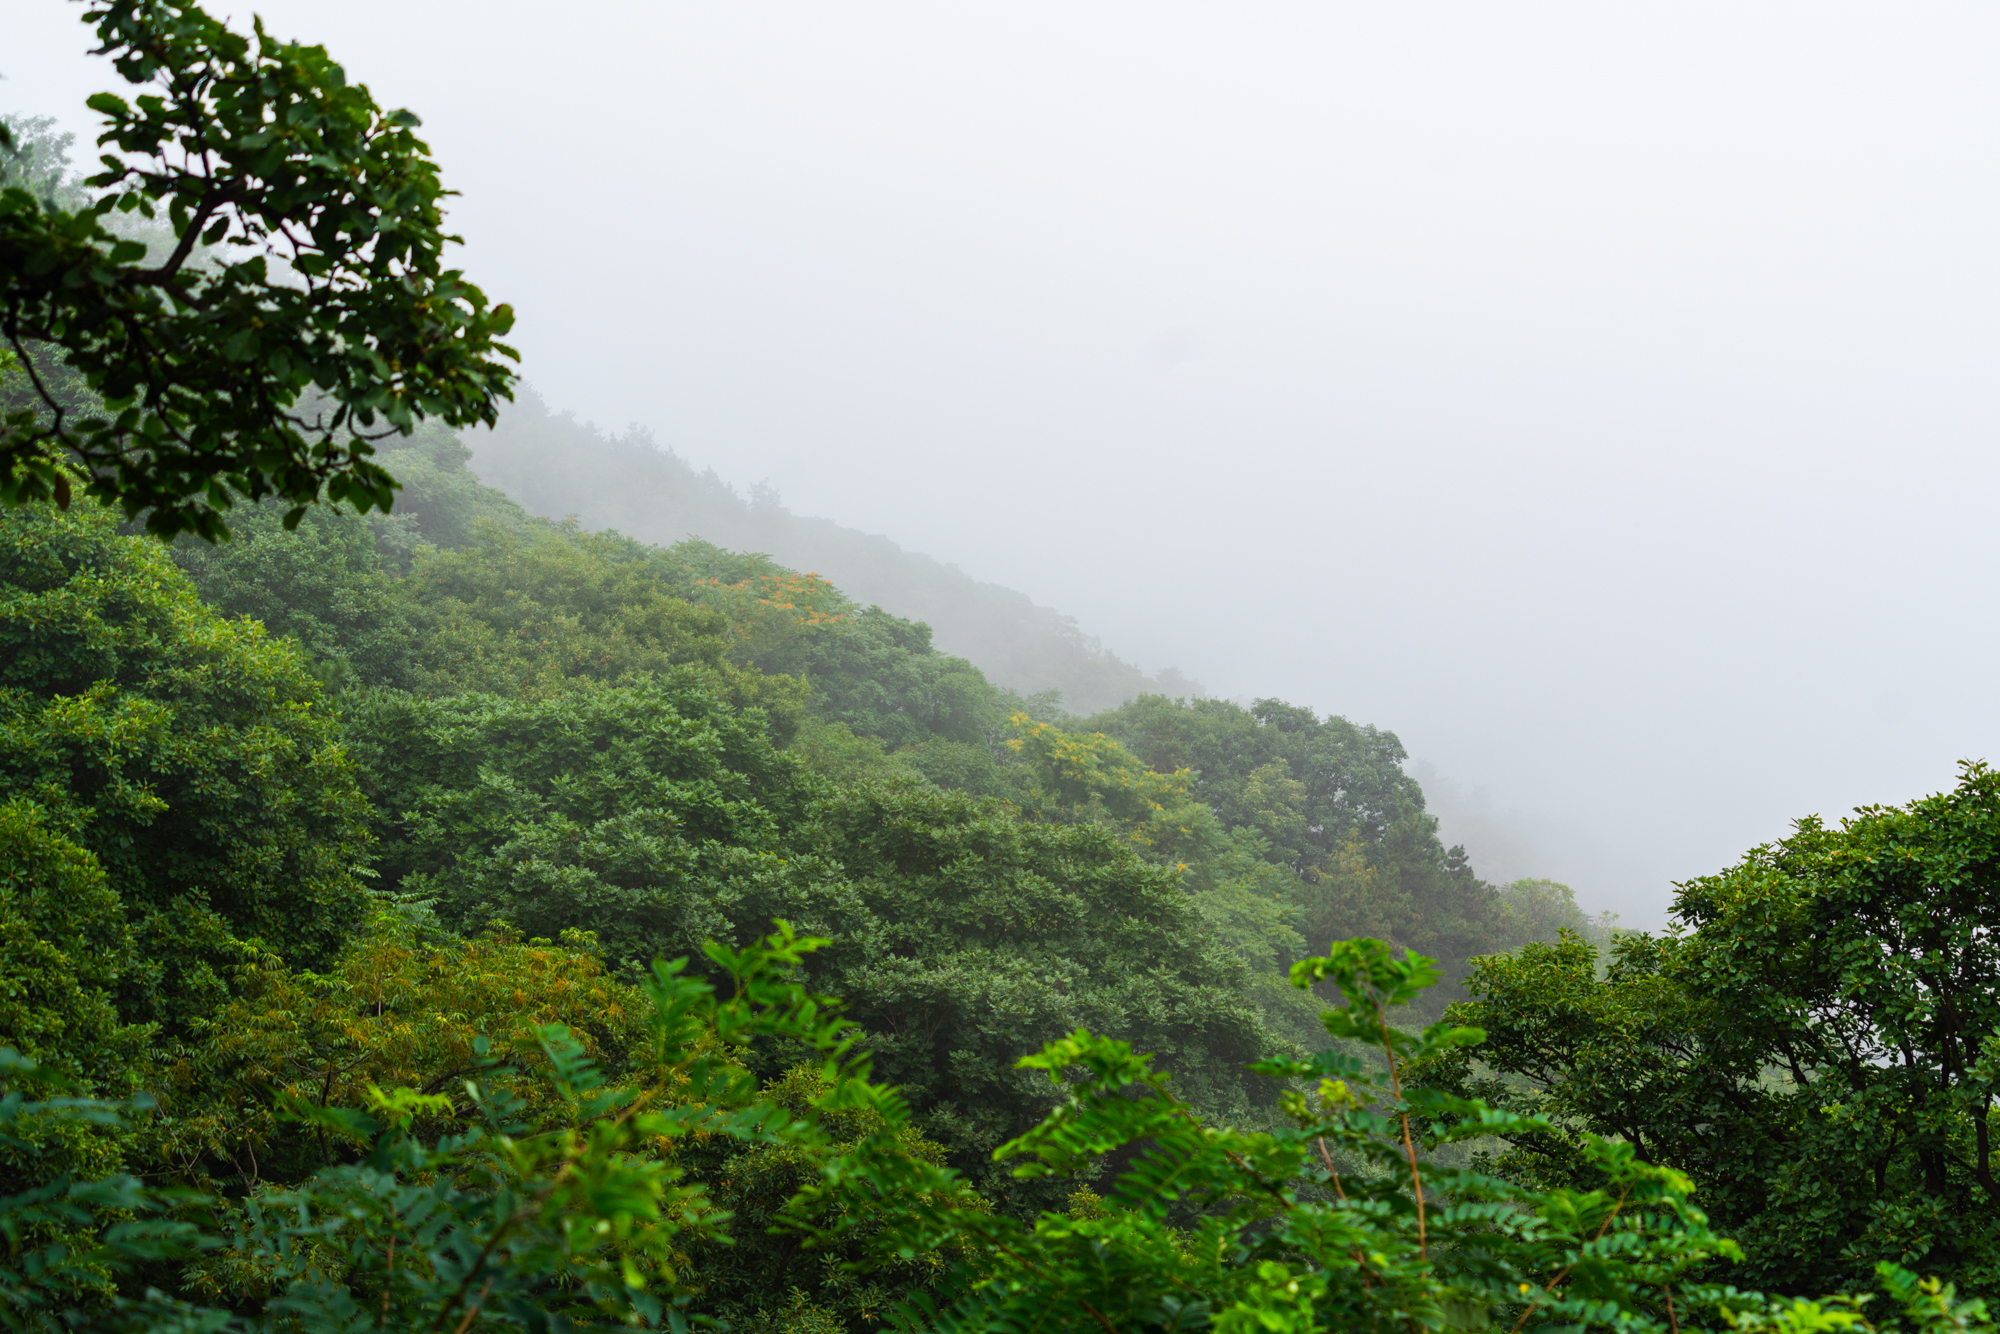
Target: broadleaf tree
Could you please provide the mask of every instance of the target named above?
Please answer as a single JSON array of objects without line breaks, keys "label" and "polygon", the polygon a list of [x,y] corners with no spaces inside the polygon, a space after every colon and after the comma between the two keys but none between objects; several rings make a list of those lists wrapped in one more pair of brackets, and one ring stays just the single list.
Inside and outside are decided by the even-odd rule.
[{"label": "broadleaf tree", "polygon": [[1425,1078],[1543,1117],[1556,1129],[1514,1139],[1502,1162],[1517,1177],[1546,1184],[1592,1181],[1575,1148],[1588,1134],[1616,1135],[1649,1161],[1688,1172],[1714,1220],[1743,1244],[1751,1259],[1732,1275],[1760,1287],[1797,1294],[1865,1284],[1881,1261],[1923,1269],[1985,1292],[2000,1278],[2000,1191],[1995,1164],[2000,1095],[2000,771],[1968,763],[1956,788],[1896,807],[1865,807],[1837,825],[1807,817],[1790,838],[1750,851],[1737,866],[1681,885],[1670,932],[1622,934],[1601,974],[1595,949],[1578,934],[1479,960],[1455,1019],[1489,1032],[1478,1061],[1435,1061]]},{"label": "broadleaf tree", "polygon": [[[0,503],[71,499],[66,453],[84,466],[87,492],[165,537],[187,530],[218,541],[233,503],[273,496],[290,502],[292,522],[317,500],[387,511],[397,483],[373,458],[374,442],[431,416],[453,425],[490,424],[516,381],[505,336],[513,317],[446,263],[445,190],[411,111],[384,109],[321,47],[234,32],[188,0],[88,0],[85,19],[131,96],[102,92],[87,101],[107,122],[87,202],[17,184],[0,191],[0,339],[11,363],[0,371],[29,381],[31,401],[0,418]],[[137,218],[168,226],[172,244],[157,249],[128,233]],[[53,380],[78,375],[98,401],[82,409]]]}]

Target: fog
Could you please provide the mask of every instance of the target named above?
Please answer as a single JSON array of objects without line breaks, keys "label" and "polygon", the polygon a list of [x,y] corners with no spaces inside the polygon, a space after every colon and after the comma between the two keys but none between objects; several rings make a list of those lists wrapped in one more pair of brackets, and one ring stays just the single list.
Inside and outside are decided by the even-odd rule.
[{"label": "fog", "polygon": [[[1585,905],[1657,923],[1676,879],[1717,869],[1801,816],[1940,789],[1961,757],[2000,757],[2000,694],[1993,686],[2000,165],[2000,9],[1968,4],[899,5],[272,1],[257,7],[273,33],[326,43],[382,101],[416,108],[452,186],[471,276],[517,309],[525,373],[550,402],[610,426],[632,422],[740,485],[767,479],[792,509],[879,533],[1057,607],[1148,670],[1173,665],[1224,696],[1280,696],[1396,731],[1482,872],[1568,878]],[[78,5],[7,0],[0,109],[57,115],[87,138],[83,96],[117,81],[87,58]]]}]

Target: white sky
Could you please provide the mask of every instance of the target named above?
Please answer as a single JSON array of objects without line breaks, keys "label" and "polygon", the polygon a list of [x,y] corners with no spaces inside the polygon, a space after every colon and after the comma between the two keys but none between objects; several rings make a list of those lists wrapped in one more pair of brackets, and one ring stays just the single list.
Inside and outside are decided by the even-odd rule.
[{"label": "white sky", "polygon": [[[1126,658],[1185,670],[1225,695],[1275,694],[1396,730],[1413,752],[1539,832],[1549,871],[1641,924],[1658,918],[1671,879],[1716,869],[1800,816],[1939,789],[1960,757],[2000,757],[1995,604],[2000,8],[1969,3],[797,4],[275,0],[258,8],[275,34],[325,42],[381,100],[416,108],[453,186],[472,276],[518,309],[526,373],[554,404],[606,424],[634,423],[740,484],[768,477],[792,508],[886,535],[1071,612]],[[2,0],[0,109],[56,114],[88,133],[82,97],[116,79],[89,59],[77,4]]]}]

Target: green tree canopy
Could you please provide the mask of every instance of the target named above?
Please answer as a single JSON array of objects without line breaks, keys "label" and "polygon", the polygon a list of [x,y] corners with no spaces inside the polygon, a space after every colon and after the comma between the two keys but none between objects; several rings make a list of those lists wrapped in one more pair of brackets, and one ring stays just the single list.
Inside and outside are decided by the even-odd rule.
[{"label": "green tree canopy", "polygon": [[[1049,1102],[1039,1083],[1008,1069],[1015,1055],[1084,1023],[1156,1051],[1202,1105],[1241,1119],[1256,1113],[1242,1067],[1273,1045],[1243,987],[1243,963],[1211,934],[1173,868],[1144,863],[1116,831],[1091,825],[1021,822],[1003,806],[909,781],[838,788],[807,775],[752,715],[733,709],[693,674],[514,701],[474,694],[431,700],[390,691],[350,701],[355,755],[380,811],[383,887],[433,900],[443,921],[474,933],[496,918],[538,938],[580,927],[594,932],[612,965],[631,977],[655,958],[693,952],[708,940],[747,945],[780,918],[835,941],[811,962],[814,985],[843,994],[890,1076],[910,1092],[926,1129],[965,1171],[990,1176],[985,1154],[1038,1118]],[[772,1052],[773,1073],[791,1058]]]},{"label": "green tree canopy", "polygon": [[1790,839],[1751,851],[1737,867],[1681,885],[1669,934],[1621,936],[1601,981],[1594,949],[1578,936],[1479,961],[1470,986],[1477,999],[1453,1012],[1490,1033],[1478,1056],[1492,1070],[1530,1082],[1475,1084],[1564,1126],[1564,1133],[1521,1140],[1511,1153],[1514,1168],[1546,1180],[1575,1180],[1575,1134],[1618,1134],[1650,1160],[1689,1172],[1717,1224],[1744,1243],[1750,1258],[1740,1280],[1796,1294],[1864,1283],[1879,1260],[1921,1266],[1983,1291],[2000,1281],[2000,1189],[1995,1180],[1993,1119],[2000,1087],[2000,773],[1974,763],[1953,790],[1896,807],[1866,807],[1835,827],[1808,817]]},{"label": "green tree canopy", "polygon": [[1192,1102],[1231,1124],[1250,1124],[1266,1117],[1276,1090],[1246,1076],[1247,1063],[1280,1048],[1246,990],[1245,965],[1207,925],[1176,869],[1145,862],[1108,826],[1020,822],[997,802],[891,782],[841,789],[819,802],[796,844],[821,865],[795,858],[791,883],[817,891],[786,916],[835,939],[815,960],[815,983],[846,997],[886,1076],[910,1091],[928,1134],[953,1149],[952,1162],[1004,1207],[1048,1206],[1061,1194],[1011,1180],[990,1163],[993,1149],[1037,1120],[1051,1104],[1048,1084],[1011,1068],[1014,1057],[1080,1026],[1114,1034],[1153,1054]]},{"label": "green tree canopy", "polygon": [[819,575],[794,573],[761,556],[739,556],[692,538],[663,551],[658,566],[692,600],[725,612],[735,633],[734,659],[764,671],[800,677],[812,686],[814,715],[898,749],[931,741],[982,746],[1005,717],[996,691],[972,663],[934,651],[929,626],[856,604]]},{"label": "green tree canopy", "polygon": [[1443,847],[1417,782],[1403,771],[1404,749],[1393,734],[1268,698],[1248,708],[1217,699],[1180,700],[1148,694],[1078,725],[1116,739],[1147,768],[1162,773],[1191,772],[1190,795],[1212,807],[1225,831],[1245,831],[1263,842],[1265,858],[1297,879],[1289,894],[1299,910],[1295,925],[1311,949],[1354,935],[1384,938],[1440,957],[1448,982],[1461,978],[1471,955],[1514,944],[1513,923],[1497,892],[1474,875],[1462,850]]},{"label": "green tree canopy", "polygon": [[52,828],[37,805],[18,797],[0,804],[0,1043],[72,1078],[87,1092],[105,1095],[128,1094],[140,1085],[150,1031],[121,1021],[114,999],[130,972],[140,967],[130,927],[94,856]]},{"label": "green tree canopy", "polygon": [[294,639],[329,689],[361,684],[407,687],[413,680],[419,638],[404,595],[383,566],[374,533],[363,516],[318,506],[289,532],[283,525],[284,512],[274,505],[244,506],[233,512],[231,541],[217,545],[186,536],[172,548],[175,560],[193,579],[204,601],[226,616],[254,618],[274,637]]},{"label": "green tree canopy", "polygon": [[0,510],[0,799],[32,801],[48,828],[89,851],[122,905],[142,964],[119,978],[120,1008],[128,1020],[164,1020],[180,1027],[211,1005],[251,939],[305,967],[330,961],[359,917],[363,894],[355,872],[369,851],[366,808],[322,691],[295,647],[269,637],[255,622],[225,620],[201,602],[159,543],[118,534],[108,513],[35,504]]},{"label": "green tree canopy", "polygon": [[797,762],[777,749],[759,715],[735,709],[708,689],[697,671],[528,700],[470,694],[434,699],[387,691],[350,700],[348,722],[365,785],[378,810],[383,885],[394,890],[435,897],[440,918],[459,931],[476,933],[498,918],[534,936],[555,937],[567,927],[591,929],[614,964],[631,974],[692,941],[754,939],[765,920],[740,933],[724,883],[743,857],[776,859],[781,827],[800,821],[811,793]]}]

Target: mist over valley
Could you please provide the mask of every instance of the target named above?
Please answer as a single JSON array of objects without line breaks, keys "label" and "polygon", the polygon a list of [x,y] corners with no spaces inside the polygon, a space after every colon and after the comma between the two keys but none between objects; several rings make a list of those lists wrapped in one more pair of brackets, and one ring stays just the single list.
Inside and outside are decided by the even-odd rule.
[{"label": "mist over valley", "polygon": [[919,5],[269,0],[251,17],[184,0],[12,0],[0,29],[0,1224],[0,1326],[76,1333],[648,1329],[824,1334],[1124,1331],[2000,1334],[2000,694],[1995,693],[2000,10],[1968,4]]}]

